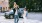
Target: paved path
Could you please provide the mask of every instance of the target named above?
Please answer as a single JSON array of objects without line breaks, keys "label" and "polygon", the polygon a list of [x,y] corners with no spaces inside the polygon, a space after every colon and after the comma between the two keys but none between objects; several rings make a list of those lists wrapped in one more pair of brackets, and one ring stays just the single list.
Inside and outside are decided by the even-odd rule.
[{"label": "paved path", "polygon": [[28,13],[28,19],[38,20],[42,21],[42,11],[41,13],[39,12],[35,13],[37,12],[30,12],[32,13]]},{"label": "paved path", "polygon": [[[42,13],[28,13],[28,19],[27,23],[42,23]],[[0,13],[0,23],[14,23],[14,19],[5,19],[4,14],[5,13]],[[19,23],[23,23],[23,19],[20,18],[19,21]]]},{"label": "paved path", "polygon": [[[14,23],[14,19],[5,19],[5,17],[4,16],[0,16],[0,23]],[[42,23],[42,21],[36,20],[28,19],[27,23]],[[19,21],[19,23],[23,23],[23,19],[20,18]]]},{"label": "paved path", "polygon": [[5,14],[6,13],[1,13],[0,11],[0,16],[4,16]]}]

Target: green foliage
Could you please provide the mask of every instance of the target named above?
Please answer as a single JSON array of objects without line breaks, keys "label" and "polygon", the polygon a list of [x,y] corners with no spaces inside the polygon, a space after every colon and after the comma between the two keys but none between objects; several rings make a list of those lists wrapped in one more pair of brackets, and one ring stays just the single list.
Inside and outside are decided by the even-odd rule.
[{"label": "green foliage", "polygon": [[20,8],[24,7],[26,5],[27,8],[32,9],[30,8],[34,9],[39,7],[40,9],[40,5],[42,8],[41,4],[42,6],[41,0],[10,0],[9,1],[10,8],[13,8],[13,5],[14,1],[16,1]]},{"label": "green foliage", "polygon": [[35,9],[36,7],[36,9],[41,7],[39,7],[41,4],[41,0],[26,0],[26,4],[27,8],[32,9],[30,8]]},{"label": "green foliage", "polygon": [[9,0],[9,7],[12,8],[13,8],[14,2],[14,0]]},{"label": "green foliage", "polygon": [[18,4],[20,8],[24,7],[26,5],[26,1],[24,0],[9,0],[9,4],[10,8],[13,8],[13,5],[14,1]]}]

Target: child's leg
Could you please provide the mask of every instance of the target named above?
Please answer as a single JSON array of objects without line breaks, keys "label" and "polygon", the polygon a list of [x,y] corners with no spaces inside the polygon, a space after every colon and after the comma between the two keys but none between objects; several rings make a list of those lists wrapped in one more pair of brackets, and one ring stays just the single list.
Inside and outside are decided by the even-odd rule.
[{"label": "child's leg", "polygon": [[23,23],[24,23],[24,19],[23,18]]}]

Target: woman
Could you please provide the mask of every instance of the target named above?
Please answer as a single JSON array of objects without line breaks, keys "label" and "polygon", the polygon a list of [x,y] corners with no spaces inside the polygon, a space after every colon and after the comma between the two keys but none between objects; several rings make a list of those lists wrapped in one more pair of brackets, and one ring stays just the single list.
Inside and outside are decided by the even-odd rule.
[{"label": "woman", "polygon": [[14,3],[14,8],[19,8],[19,7],[16,3],[15,1]]},{"label": "woman", "polygon": [[17,2],[14,2],[14,10],[13,8],[14,14],[14,22],[17,23],[18,23],[19,20],[18,11],[19,6],[15,3]]},{"label": "woman", "polygon": [[23,23],[27,23],[27,19],[28,13],[25,7],[23,15]]}]

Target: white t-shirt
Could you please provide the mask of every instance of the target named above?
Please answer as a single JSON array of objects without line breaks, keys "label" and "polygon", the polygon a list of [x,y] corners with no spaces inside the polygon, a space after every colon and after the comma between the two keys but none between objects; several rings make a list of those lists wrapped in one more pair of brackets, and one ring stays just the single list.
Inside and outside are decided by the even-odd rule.
[{"label": "white t-shirt", "polygon": [[26,23],[27,23],[28,20],[27,19],[26,15],[27,11],[24,11],[23,18],[23,22]]},{"label": "white t-shirt", "polygon": [[24,11],[23,18],[26,18],[26,12],[28,11]]},{"label": "white t-shirt", "polygon": [[17,8],[15,14],[16,15],[18,15]]}]

